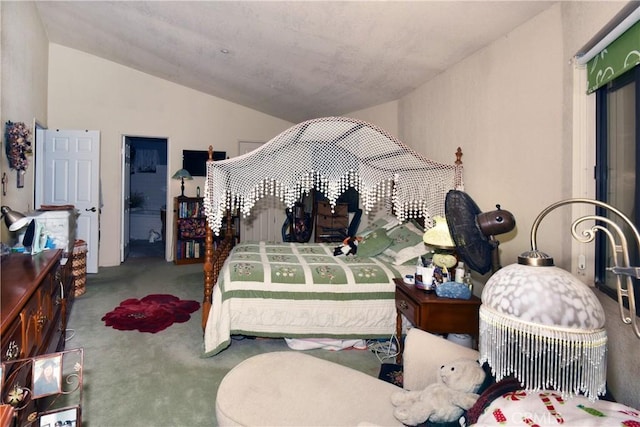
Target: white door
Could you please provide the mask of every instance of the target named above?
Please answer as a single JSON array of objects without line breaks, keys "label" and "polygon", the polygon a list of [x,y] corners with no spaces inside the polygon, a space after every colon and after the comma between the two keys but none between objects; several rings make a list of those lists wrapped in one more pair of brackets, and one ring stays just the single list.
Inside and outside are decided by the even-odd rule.
[{"label": "white door", "polygon": [[36,208],[42,205],[74,205],[78,212],[76,238],[85,241],[87,245],[87,273],[98,273],[98,263],[100,198],[100,132],[85,130],[42,130],[43,138],[37,138],[36,150],[37,156]]},{"label": "white door", "polygon": [[123,148],[122,153],[123,157],[122,162],[123,167],[122,172],[122,202],[123,210],[122,208],[121,253],[120,261],[124,262],[129,255],[130,231],[130,201],[131,153],[131,145],[127,138],[128,137],[123,137]]}]

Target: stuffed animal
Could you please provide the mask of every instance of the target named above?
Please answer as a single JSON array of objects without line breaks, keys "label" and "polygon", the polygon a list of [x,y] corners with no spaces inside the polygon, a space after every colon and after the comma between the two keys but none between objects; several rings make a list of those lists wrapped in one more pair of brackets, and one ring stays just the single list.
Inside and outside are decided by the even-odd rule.
[{"label": "stuffed animal", "polygon": [[161,234],[158,232],[152,229],[150,229],[149,234],[149,243],[154,243],[161,240]]},{"label": "stuffed animal", "polygon": [[428,420],[432,422],[449,422],[458,420],[464,412],[473,406],[479,397],[476,393],[485,379],[485,372],[477,361],[469,359],[458,359],[441,367],[438,372],[436,383],[431,384],[421,391],[403,391],[393,393],[391,397],[392,404],[396,407],[394,411],[394,416],[405,425],[415,426]]},{"label": "stuffed animal", "polygon": [[359,242],[363,239],[360,237],[348,237],[343,240],[342,245],[338,246],[339,247],[334,248],[334,256],[347,255],[354,255],[357,253],[357,249]]}]

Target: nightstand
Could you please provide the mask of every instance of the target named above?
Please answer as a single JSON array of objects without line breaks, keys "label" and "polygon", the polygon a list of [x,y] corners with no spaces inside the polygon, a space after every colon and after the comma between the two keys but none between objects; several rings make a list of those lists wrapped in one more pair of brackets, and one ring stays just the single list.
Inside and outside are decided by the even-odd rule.
[{"label": "nightstand", "polygon": [[396,286],[395,297],[397,313],[397,335],[400,346],[398,355],[395,363],[401,364],[404,344],[402,337],[402,315],[406,316],[413,326],[425,331],[433,333],[460,333],[472,335],[477,343],[479,328],[479,308],[482,300],[473,295],[470,300],[443,298],[439,297],[433,292],[429,293],[414,286],[405,284],[402,278],[395,278],[394,281]]}]

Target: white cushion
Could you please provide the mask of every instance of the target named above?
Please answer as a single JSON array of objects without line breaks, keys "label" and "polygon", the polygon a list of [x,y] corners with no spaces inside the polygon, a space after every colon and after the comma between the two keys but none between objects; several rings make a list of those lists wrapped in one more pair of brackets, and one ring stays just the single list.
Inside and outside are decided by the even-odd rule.
[{"label": "white cushion", "polygon": [[391,394],[401,389],[391,384],[350,368],[305,354],[294,352],[272,352],[251,357],[233,368],[223,379],[219,387],[216,399],[216,413],[218,426],[355,426],[359,425],[402,426],[393,416],[393,406],[390,401]]},{"label": "white cushion", "polygon": [[479,360],[479,353],[475,350],[460,345],[439,336],[415,328],[411,328],[407,333],[405,340],[405,347],[403,355],[403,368],[404,388],[408,390],[420,390],[437,381],[437,373],[440,366],[459,358],[467,358],[475,360]]}]

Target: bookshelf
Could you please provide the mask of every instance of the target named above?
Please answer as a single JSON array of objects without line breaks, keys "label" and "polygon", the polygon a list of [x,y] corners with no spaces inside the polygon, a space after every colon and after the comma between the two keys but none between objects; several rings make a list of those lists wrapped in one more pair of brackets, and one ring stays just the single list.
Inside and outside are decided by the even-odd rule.
[{"label": "bookshelf", "polygon": [[199,197],[174,197],[174,264],[187,264],[203,262],[204,258],[206,226],[206,219],[204,212],[203,198]]}]

